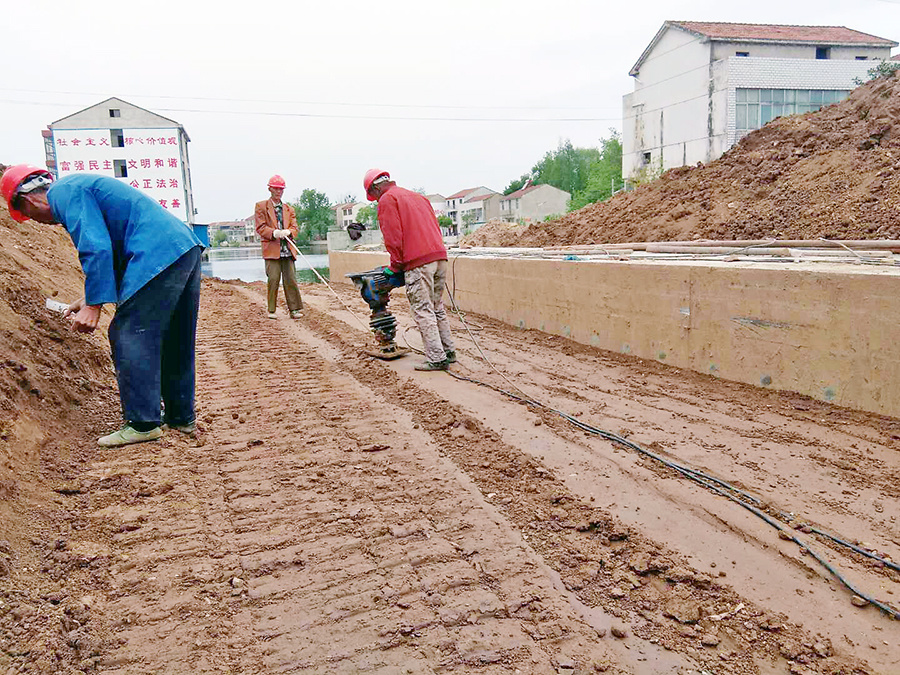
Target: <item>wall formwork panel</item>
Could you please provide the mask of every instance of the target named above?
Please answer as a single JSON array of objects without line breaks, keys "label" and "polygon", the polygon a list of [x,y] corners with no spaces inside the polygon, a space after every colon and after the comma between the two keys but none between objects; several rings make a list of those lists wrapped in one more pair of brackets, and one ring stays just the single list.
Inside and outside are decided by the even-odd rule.
[{"label": "wall formwork panel", "polygon": [[[592,262],[461,257],[451,261],[450,285],[461,309],[485,315],[521,328],[535,329],[601,348],[758,386],[796,392],[840,405],[900,418],[900,350],[896,317],[900,315],[900,274],[890,267],[811,263],[793,264],[765,263],[651,262]],[[331,252],[331,278],[339,282],[347,272],[366,270],[387,262],[385,253]]]}]

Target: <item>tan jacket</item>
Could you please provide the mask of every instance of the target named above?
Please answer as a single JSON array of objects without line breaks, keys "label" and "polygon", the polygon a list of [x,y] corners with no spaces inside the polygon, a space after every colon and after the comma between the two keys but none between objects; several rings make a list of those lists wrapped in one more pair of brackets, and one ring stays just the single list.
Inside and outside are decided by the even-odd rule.
[{"label": "tan jacket", "polygon": [[[264,259],[279,259],[281,251],[281,240],[274,238],[272,233],[277,229],[289,229],[291,233],[291,238],[295,239],[298,233],[296,218],[293,208],[282,201],[283,226],[279,227],[274,207],[274,202],[269,199],[257,203],[255,207],[255,227],[262,240],[262,255]],[[292,250],[291,257],[295,258]]]}]

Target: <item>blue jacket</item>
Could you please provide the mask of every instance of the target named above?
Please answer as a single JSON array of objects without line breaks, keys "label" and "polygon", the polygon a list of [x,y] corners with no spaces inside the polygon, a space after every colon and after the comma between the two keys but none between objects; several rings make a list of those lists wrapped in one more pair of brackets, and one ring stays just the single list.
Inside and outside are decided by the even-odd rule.
[{"label": "blue jacket", "polygon": [[65,177],[53,183],[48,190],[48,201],[57,221],[64,225],[78,251],[81,264],[85,274],[85,298],[88,305],[111,303],[123,304],[140,289],[190,249],[202,245],[191,229],[150,197],[115,178],[93,174],[78,174]]}]

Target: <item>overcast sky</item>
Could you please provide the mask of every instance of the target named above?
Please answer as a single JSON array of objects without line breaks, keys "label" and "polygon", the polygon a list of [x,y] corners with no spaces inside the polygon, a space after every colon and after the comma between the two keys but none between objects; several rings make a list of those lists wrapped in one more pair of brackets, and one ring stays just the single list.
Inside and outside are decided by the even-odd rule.
[{"label": "overcast sky", "polygon": [[361,175],[372,166],[389,170],[400,185],[445,194],[480,184],[500,191],[566,137],[578,146],[597,145],[610,127],[621,129],[621,97],[633,88],[628,72],[665,19],[843,26],[900,41],[900,0],[761,0],[739,3],[706,0],[618,2],[591,0],[470,0],[365,2],[356,0],[270,0],[244,3],[198,0],[140,2],[51,0],[43,3],[3,2],[5,78],[0,89],[0,162],[44,164],[41,130],[55,120],[114,95],[183,123],[192,140],[189,149],[199,223],[249,216],[254,202],[267,197],[266,181],[273,172],[285,176],[288,200],[311,186],[335,201],[349,193],[362,200]]}]

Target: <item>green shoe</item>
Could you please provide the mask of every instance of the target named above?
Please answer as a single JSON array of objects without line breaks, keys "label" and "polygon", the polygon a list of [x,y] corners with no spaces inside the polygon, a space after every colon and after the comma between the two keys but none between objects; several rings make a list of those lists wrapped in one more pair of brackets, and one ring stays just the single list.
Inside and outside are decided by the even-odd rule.
[{"label": "green shoe", "polygon": [[187,424],[177,425],[169,424],[167,423],[163,425],[162,429],[171,429],[177,431],[186,435],[192,435],[196,433],[196,422],[191,422]]},{"label": "green shoe", "polygon": [[434,362],[426,361],[420,364],[415,365],[414,368],[417,371],[442,371],[447,370],[449,364],[447,359],[439,362]]},{"label": "green shoe", "polygon": [[114,447],[155,440],[159,439],[162,435],[161,427],[157,427],[146,432],[139,432],[130,426],[126,426],[118,431],[100,438],[97,442],[99,446],[108,447]]},{"label": "green shoe", "polygon": [[455,350],[449,350],[445,352],[446,356],[446,361],[449,365],[457,362],[457,358]]}]

